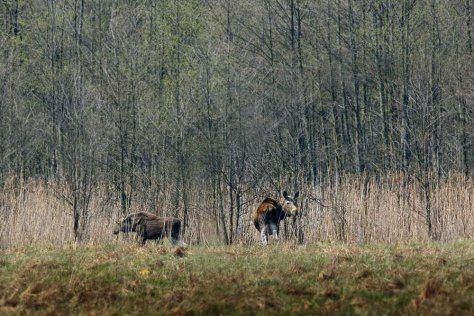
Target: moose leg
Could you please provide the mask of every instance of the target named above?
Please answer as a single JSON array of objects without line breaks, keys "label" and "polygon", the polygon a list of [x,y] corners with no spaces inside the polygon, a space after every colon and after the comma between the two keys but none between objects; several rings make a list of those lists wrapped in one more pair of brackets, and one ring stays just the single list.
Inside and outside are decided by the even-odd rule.
[{"label": "moose leg", "polygon": [[261,234],[261,240],[263,244],[263,245],[267,245],[268,237],[268,227],[269,226],[265,225],[262,227]]},{"label": "moose leg", "polygon": [[278,228],[276,224],[275,223],[271,223],[270,226],[272,233],[273,236],[275,240],[278,240]]},{"label": "moose leg", "polygon": [[179,241],[179,234],[177,234],[174,232],[172,232],[169,239],[172,245],[175,246]]},{"label": "moose leg", "polygon": [[177,244],[178,240],[173,237],[171,237],[170,240],[171,244],[174,246]]},{"label": "moose leg", "polygon": [[170,228],[169,239],[172,245],[175,246],[176,244],[181,245],[182,245],[182,242],[180,240],[180,232],[181,222],[179,221],[177,222],[175,222]]},{"label": "moose leg", "polygon": [[174,247],[176,245],[181,246],[186,246],[186,243],[182,240],[181,239],[179,232],[179,231],[175,232],[172,232],[170,241]]},{"label": "moose leg", "polygon": [[144,246],[146,241],[146,236],[147,236],[146,232],[146,228],[144,226],[140,225],[141,226],[137,227],[137,238],[138,236],[140,246]]}]

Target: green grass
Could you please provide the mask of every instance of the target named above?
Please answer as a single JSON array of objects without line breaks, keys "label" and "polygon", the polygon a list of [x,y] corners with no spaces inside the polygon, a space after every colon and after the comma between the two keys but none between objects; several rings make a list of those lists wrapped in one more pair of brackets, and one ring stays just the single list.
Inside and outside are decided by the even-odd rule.
[{"label": "green grass", "polygon": [[304,315],[348,315],[352,314],[373,315],[419,315],[474,314],[474,241],[464,241],[455,243],[401,244],[396,245],[382,244],[355,245],[320,243],[302,246],[281,243],[268,246],[191,246],[184,250],[151,243],[145,247],[116,245],[52,248],[34,248],[0,250],[0,314],[89,315],[145,314],[250,315],[258,314],[277,315],[281,314]]}]

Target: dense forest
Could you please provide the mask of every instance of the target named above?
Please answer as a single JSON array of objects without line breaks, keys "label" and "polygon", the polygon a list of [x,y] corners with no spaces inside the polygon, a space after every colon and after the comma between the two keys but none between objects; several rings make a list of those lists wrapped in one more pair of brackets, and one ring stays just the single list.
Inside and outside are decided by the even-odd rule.
[{"label": "dense forest", "polygon": [[[3,188],[0,219],[8,223],[22,211],[4,197],[13,194],[19,199],[24,188],[43,188],[65,203],[55,211],[68,213],[73,239],[84,239],[96,213],[119,216],[140,208],[183,218],[186,238],[198,241],[211,227],[220,240],[230,244],[247,233],[250,213],[258,201],[283,189],[300,194],[301,217],[287,228],[303,241],[328,211],[333,233],[314,237],[367,240],[377,239],[376,217],[383,223],[385,216],[376,210],[389,203],[373,196],[377,190],[398,195],[395,208],[419,218],[411,220],[404,216],[408,229],[396,236],[410,237],[414,225],[421,220],[428,237],[441,240],[455,221],[461,222],[453,236],[473,237],[472,227],[465,227],[468,219],[473,223],[474,123],[473,11],[471,0],[259,0],[191,1],[167,0],[1,0],[0,5],[0,183]],[[452,199],[462,201],[463,218],[457,213],[445,220],[446,206],[439,205]],[[355,215],[351,215],[353,204],[341,188],[355,184],[355,196],[361,196]],[[371,209],[364,201],[378,201]],[[311,224],[303,224],[311,211]],[[92,202],[99,197],[101,208]],[[405,195],[410,191],[420,199]]]}]

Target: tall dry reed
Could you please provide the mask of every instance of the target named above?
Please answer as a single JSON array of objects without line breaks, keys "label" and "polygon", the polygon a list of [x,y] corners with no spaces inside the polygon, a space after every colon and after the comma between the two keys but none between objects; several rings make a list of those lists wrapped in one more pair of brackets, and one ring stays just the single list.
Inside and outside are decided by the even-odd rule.
[{"label": "tall dry reed", "polygon": [[[474,237],[474,181],[460,174],[454,173],[445,178],[433,181],[428,188],[415,178],[408,178],[400,174],[377,177],[347,175],[336,181],[326,181],[315,187],[299,188],[302,194],[299,202],[302,216],[294,222],[290,219],[282,228],[283,239],[294,240],[294,227],[299,226],[306,242],[322,240],[339,240],[349,242],[365,242],[378,241],[395,242],[413,240],[421,241],[431,239],[447,241]],[[72,208],[68,202],[66,189],[58,183],[47,183],[41,180],[32,180],[27,183],[6,182],[0,193],[0,247],[32,245],[59,245],[74,242]],[[94,192],[90,205],[83,242],[88,244],[122,242],[122,238],[112,234],[113,227],[120,216],[119,198],[110,190],[98,187]],[[189,225],[186,229],[185,240],[189,243],[221,243],[223,228],[217,213],[210,211],[213,207],[212,194],[205,194],[201,188],[189,193]],[[264,197],[252,191],[252,195],[242,197],[245,202],[234,238],[234,242],[247,243],[258,242],[258,235],[251,220],[253,211]],[[161,215],[182,216],[182,210],[175,208],[172,193],[164,193],[160,196],[159,209],[154,209],[150,206],[137,203],[132,205],[131,212],[143,209]],[[427,227],[431,221],[431,235]]]}]

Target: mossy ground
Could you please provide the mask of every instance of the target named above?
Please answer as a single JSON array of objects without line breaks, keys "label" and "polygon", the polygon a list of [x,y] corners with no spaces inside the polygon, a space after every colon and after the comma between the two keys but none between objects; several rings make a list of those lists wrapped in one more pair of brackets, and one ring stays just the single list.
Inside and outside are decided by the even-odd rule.
[{"label": "mossy ground", "polygon": [[346,315],[350,314],[377,315],[391,314],[474,315],[474,241],[463,241],[452,243],[370,244],[358,245],[319,243],[303,246],[281,243],[268,246],[190,246],[185,249],[150,243],[143,248],[135,245],[69,246],[58,248],[27,248],[0,250],[0,314],[81,315],[178,315],[183,314],[216,315],[290,314],[295,315]]}]

